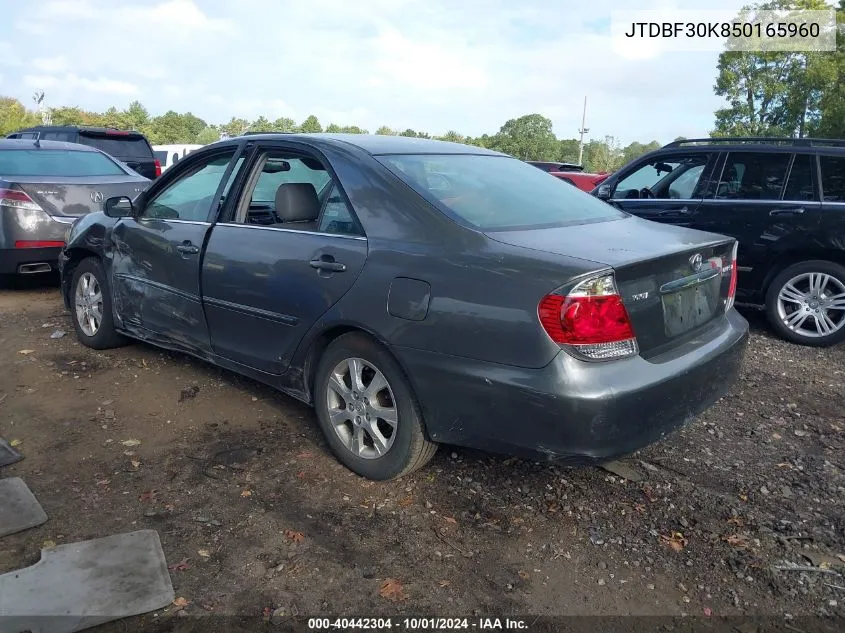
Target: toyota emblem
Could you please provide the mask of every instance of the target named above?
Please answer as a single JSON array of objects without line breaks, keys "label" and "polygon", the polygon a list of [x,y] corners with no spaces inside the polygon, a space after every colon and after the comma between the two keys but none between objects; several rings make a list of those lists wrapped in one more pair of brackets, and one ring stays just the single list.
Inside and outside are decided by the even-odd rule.
[{"label": "toyota emblem", "polygon": [[702,267],[703,263],[703,258],[700,253],[696,253],[696,254],[690,257],[689,261],[691,269],[696,273],[700,271]]},{"label": "toyota emblem", "polygon": [[90,195],[92,202],[99,204],[103,202],[104,198],[103,193],[98,191],[93,191]]}]

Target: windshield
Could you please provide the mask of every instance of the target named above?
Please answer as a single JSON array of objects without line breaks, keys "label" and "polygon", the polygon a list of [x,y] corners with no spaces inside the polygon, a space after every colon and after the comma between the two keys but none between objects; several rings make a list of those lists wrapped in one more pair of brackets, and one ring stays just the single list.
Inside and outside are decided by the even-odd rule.
[{"label": "windshield", "polygon": [[609,205],[561,180],[517,159],[500,156],[456,154],[452,155],[387,155],[375,157],[424,197],[435,200],[447,210],[478,229],[486,231],[541,228],[621,218],[625,215]]},{"label": "windshield", "polygon": [[0,150],[0,176],[6,177],[13,176],[41,176],[76,177],[125,175],[124,171],[113,161],[106,156],[97,152],[87,151],[32,149],[34,150]]},{"label": "windshield", "polygon": [[143,137],[137,136],[124,135],[104,136],[81,133],[78,142],[87,145],[92,146],[115,157],[123,160],[130,159],[134,159],[153,160],[152,150]]}]

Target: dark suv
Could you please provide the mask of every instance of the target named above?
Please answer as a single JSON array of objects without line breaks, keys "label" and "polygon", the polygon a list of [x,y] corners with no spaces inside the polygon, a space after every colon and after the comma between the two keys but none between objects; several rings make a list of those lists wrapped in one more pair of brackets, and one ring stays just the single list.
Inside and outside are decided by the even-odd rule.
[{"label": "dark suv", "polygon": [[73,126],[52,126],[42,125],[19,130],[7,137],[15,139],[34,139],[69,142],[92,146],[106,153],[127,165],[133,170],[147,178],[154,179],[161,175],[161,163],[156,159],[150,144],[141,132],[95,127]]},{"label": "dark suv", "polygon": [[813,346],[829,346],[845,339],[845,141],[820,139],[746,138],[679,140],[630,162],[593,190],[593,194],[630,213],[643,218],[732,236],[739,240],[737,303],[763,307],[773,328],[786,340]]}]

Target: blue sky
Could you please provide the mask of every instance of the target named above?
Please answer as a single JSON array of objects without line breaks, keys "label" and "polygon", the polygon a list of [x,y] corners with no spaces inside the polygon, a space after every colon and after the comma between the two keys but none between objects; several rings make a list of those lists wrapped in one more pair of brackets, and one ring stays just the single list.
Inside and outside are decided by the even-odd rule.
[{"label": "blue sky", "polygon": [[[167,110],[190,111],[210,122],[227,121],[232,115],[247,118],[289,116],[299,121],[314,113],[322,123],[357,124],[374,131],[380,125],[442,133],[450,129],[472,135],[495,132],[509,118],[538,111],[551,119],[559,137],[576,137],[584,95],[588,95],[588,137],[616,136],[622,143],[707,134],[720,101],[713,94],[717,53],[674,52],[638,59],[635,50],[626,55],[611,47],[610,12],[632,8],[629,0],[552,1],[544,0],[54,0],[29,0],[4,6],[4,28],[0,36],[0,94],[15,96],[30,106],[34,90],[45,90],[48,105],[74,105],[97,110],[138,99],[155,115]],[[637,0],[636,9],[701,7],[693,0]],[[713,0],[706,8],[740,8],[743,0]]]}]

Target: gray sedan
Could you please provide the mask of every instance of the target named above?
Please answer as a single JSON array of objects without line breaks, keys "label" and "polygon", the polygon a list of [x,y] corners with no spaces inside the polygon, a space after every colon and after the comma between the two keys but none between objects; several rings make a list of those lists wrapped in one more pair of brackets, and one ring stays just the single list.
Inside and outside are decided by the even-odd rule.
[{"label": "gray sedan", "polygon": [[90,212],[101,210],[104,200],[113,195],[135,196],[146,188],[150,181],[101,151],[84,145],[54,141],[12,140],[0,139],[0,275],[44,273],[55,269],[58,255],[63,246],[67,231],[77,218]]},{"label": "gray sedan", "polygon": [[650,222],[628,215],[517,159],[480,148],[421,139],[356,135],[267,134],[241,137],[212,144],[187,156],[135,200],[116,198],[75,224],[60,259],[63,293],[81,343],[96,349],[115,347],[131,338],[186,352],[274,387],[315,407],[319,424],[337,458],[356,473],[379,480],[400,476],[426,464],[440,442],[570,463],[588,463],[630,453],[684,424],[727,392],[737,378],[747,339],[747,322],[734,310],[736,242],[732,238]]}]

